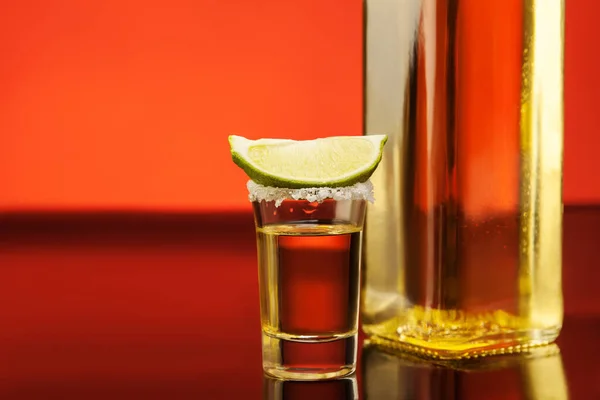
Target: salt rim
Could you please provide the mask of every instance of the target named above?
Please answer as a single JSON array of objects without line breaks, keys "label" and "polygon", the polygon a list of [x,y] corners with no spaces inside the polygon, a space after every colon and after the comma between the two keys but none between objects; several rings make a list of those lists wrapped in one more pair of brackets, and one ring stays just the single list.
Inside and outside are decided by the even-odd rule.
[{"label": "salt rim", "polygon": [[249,180],[247,183],[247,188],[249,192],[249,199],[251,202],[258,201],[275,201],[275,206],[279,207],[283,201],[287,199],[300,200],[306,200],[310,202],[316,202],[320,203],[329,198],[336,200],[366,200],[372,203],[375,201],[373,184],[368,180],[362,183],[357,183],[351,186],[334,188],[324,187],[293,189],[264,186]]}]

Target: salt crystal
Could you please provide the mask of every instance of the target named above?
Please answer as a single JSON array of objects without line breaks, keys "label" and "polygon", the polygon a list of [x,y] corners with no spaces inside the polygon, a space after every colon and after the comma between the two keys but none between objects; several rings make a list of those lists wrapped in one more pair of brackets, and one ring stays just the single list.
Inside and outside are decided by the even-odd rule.
[{"label": "salt crystal", "polygon": [[372,203],[374,202],[373,187],[372,183],[368,181],[350,186],[338,188],[306,188],[296,189],[269,187],[258,184],[250,180],[247,184],[247,188],[249,192],[248,198],[251,202],[258,201],[274,201],[276,208],[280,206],[284,200],[288,199],[301,200],[306,200],[310,202],[316,202],[320,203],[329,198],[336,200],[366,200]]}]

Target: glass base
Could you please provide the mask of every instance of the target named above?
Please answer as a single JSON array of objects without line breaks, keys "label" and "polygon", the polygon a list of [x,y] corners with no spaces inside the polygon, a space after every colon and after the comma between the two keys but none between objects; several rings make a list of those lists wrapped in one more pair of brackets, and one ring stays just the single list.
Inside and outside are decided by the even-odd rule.
[{"label": "glass base", "polygon": [[347,376],[353,373],[356,369],[357,347],[357,334],[353,333],[345,337],[330,340],[306,339],[297,338],[290,341],[289,336],[282,338],[275,335],[268,335],[263,332],[262,342],[263,348],[263,368],[265,373],[276,378],[299,380],[311,380],[334,379]]}]

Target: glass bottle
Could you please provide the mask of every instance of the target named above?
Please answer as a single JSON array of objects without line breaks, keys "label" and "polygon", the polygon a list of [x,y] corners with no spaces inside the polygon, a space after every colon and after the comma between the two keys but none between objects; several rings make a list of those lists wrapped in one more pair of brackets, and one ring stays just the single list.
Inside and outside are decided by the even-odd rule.
[{"label": "glass bottle", "polygon": [[365,0],[365,133],[389,135],[383,160],[371,181],[379,189],[376,203],[368,206],[364,234],[364,266],[361,307],[363,329],[373,342],[400,347],[438,358],[458,358],[489,354],[508,348],[512,350],[552,342],[560,332],[563,316],[561,277],[563,117],[563,48],[564,0]]}]

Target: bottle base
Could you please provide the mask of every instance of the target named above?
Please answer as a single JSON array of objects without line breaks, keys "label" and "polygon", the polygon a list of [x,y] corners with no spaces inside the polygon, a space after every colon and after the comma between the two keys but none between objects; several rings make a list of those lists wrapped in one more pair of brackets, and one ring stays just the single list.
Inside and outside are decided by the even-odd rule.
[{"label": "bottle base", "polygon": [[503,315],[490,319],[486,319],[455,318],[451,320],[447,318],[427,318],[416,321],[402,318],[394,318],[379,324],[363,324],[363,330],[373,344],[417,355],[426,358],[446,360],[467,359],[481,357],[525,352],[534,347],[542,346],[553,342],[559,336],[561,325],[542,328],[527,328],[513,317],[509,320]]},{"label": "bottle base", "polygon": [[445,348],[433,348],[429,343],[420,345],[378,336],[370,336],[368,342],[373,345],[393,350],[412,354],[422,358],[437,360],[464,360],[503,355],[526,353],[534,349],[551,344],[555,340],[539,341],[531,341],[520,343],[514,343],[498,344],[486,346],[469,348],[468,350],[456,350]]}]

